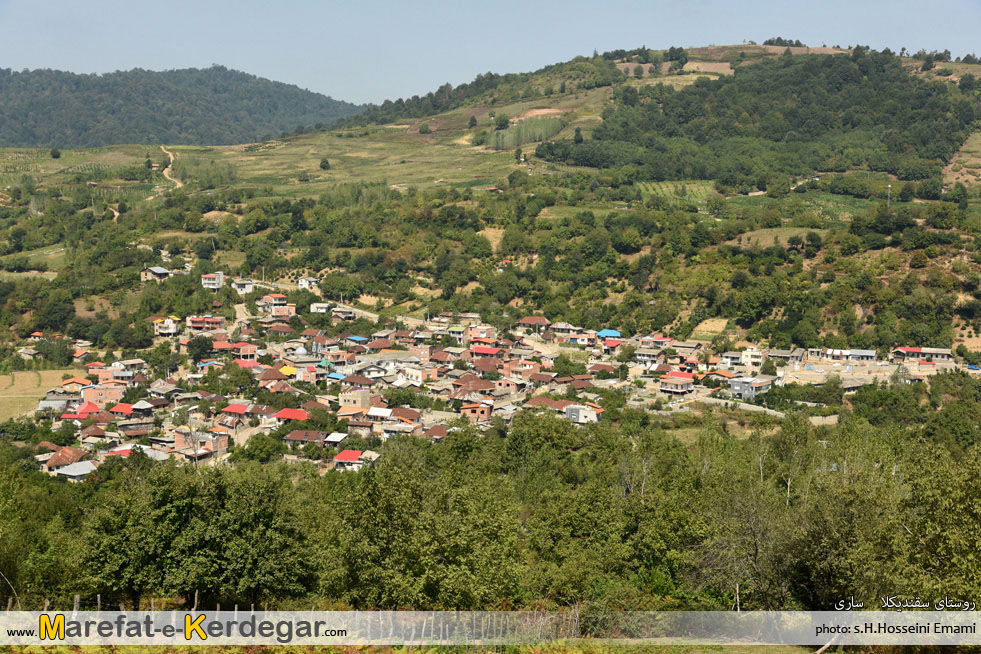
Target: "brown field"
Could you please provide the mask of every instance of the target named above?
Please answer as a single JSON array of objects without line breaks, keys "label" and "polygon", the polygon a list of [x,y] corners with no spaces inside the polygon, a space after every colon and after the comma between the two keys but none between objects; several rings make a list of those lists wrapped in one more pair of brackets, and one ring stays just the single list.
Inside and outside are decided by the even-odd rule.
[{"label": "brown field", "polygon": [[975,132],[970,136],[943,171],[944,181],[949,184],[960,182],[966,186],[981,183],[981,132]]},{"label": "brown field", "polygon": [[722,75],[733,74],[732,68],[728,62],[704,62],[690,61],[685,64],[684,69],[686,71],[704,72],[715,73]]},{"label": "brown field", "polygon": [[66,370],[20,371],[7,375],[0,376],[0,421],[5,421],[32,412],[36,407],[39,400],[44,397],[47,390],[59,386],[65,375],[72,376],[84,374],[84,371],[70,369]]},{"label": "brown field", "polygon": [[517,118],[518,121],[541,116],[547,116],[560,115],[567,112],[569,110],[562,108],[556,107],[554,108],[542,108],[529,110]]},{"label": "brown field", "polygon": [[699,340],[710,341],[716,336],[725,332],[728,322],[726,318],[710,318],[700,323],[693,331],[690,337],[693,340]]},{"label": "brown field", "polygon": [[497,253],[504,231],[502,228],[486,228],[478,232],[478,234],[484,236],[489,240],[494,252]]},{"label": "brown field", "polygon": [[[97,312],[105,312],[111,317],[118,317],[119,313],[118,310],[114,309],[105,298],[92,296],[88,298],[81,298],[74,300],[75,313],[80,317],[85,318],[94,318]],[[89,306],[93,307],[91,309],[87,308]]]}]

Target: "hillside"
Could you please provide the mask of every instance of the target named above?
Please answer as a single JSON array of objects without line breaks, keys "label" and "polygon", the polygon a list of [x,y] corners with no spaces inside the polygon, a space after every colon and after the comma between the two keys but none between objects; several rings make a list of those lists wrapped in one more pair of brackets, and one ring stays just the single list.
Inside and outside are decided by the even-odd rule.
[{"label": "hillside", "polygon": [[139,69],[102,75],[83,75],[53,70],[14,71],[0,68],[0,146],[89,147],[127,143],[224,144],[248,142],[317,124],[328,124],[361,111],[362,107],[298,88],[218,66],[205,69],[186,69],[155,72]]}]

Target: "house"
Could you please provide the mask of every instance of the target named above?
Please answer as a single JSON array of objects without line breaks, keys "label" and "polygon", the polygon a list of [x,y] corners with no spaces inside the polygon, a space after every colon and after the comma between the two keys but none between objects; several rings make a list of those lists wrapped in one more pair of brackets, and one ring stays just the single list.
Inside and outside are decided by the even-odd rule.
[{"label": "house", "polygon": [[800,348],[796,348],[793,350],[771,349],[768,354],[769,358],[779,359],[789,363],[799,363],[804,360],[806,353],[804,349]]},{"label": "house", "polygon": [[61,389],[66,392],[71,393],[79,393],[84,387],[92,385],[92,382],[86,378],[80,377],[73,377],[65,380],[61,383]]},{"label": "house", "polygon": [[876,350],[855,349],[851,349],[846,360],[857,362],[874,362],[876,359]]},{"label": "house", "polygon": [[759,376],[757,377],[742,377],[730,379],[728,383],[730,392],[733,396],[741,400],[752,401],[759,395],[764,394],[771,389],[775,378],[768,376]]},{"label": "house", "polygon": [[83,479],[96,470],[98,466],[94,461],[79,461],[78,462],[58,468],[55,472],[56,475],[66,479],[70,482],[75,483],[85,480]]},{"label": "house", "polygon": [[953,361],[952,351],[946,348],[898,347],[892,351],[892,358],[894,362],[901,363],[909,361],[921,361],[944,362]]},{"label": "house", "polygon": [[281,293],[271,293],[263,296],[263,297],[256,301],[257,309],[263,313],[272,313],[274,307],[284,307],[287,303],[285,295]]},{"label": "house", "polygon": [[682,395],[693,392],[694,388],[694,374],[674,371],[673,371],[668,373],[660,379],[660,385],[659,389],[661,392],[676,395]]},{"label": "house", "polygon": [[469,420],[470,424],[476,424],[480,422],[484,422],[490,419],[493,412],[493,400],[483,400],[476,403],[465,404],[461,406],[460,413]]},{"label": "house", "polygon": [[157,266],[151,266],[143,269],[140,274],[141,282],[152,282],[160,283],[174,274],[169,270],[165,268]]},{"label": "house", "polygon": [[564,412],[567,419],[577,424],[595,423],[600,421],[604,410],[596,404],[589,403],[583,404],[573,404],[565,407]]},{"label": "house", "polygon": [[323,314],[327,314],[330,309],[330,303],[311,303],[309,309],[311,313]]},{"label": "house", "polygon": [[300,409],[285,408],[274,414],[272,417],[276,420],[277,424],[283,424],[290,420],[304,421],[308,419],[309,415],[307,411]]},{"label": "house", "polygon": [[762,351],[755,347],[748,347],[739,354],[741,354],[740,361],[741,365],[758,368],[761,367],[767,356],[767,351]]},{"label": "house", "polygon": [[362,450],[356,450],[348,449],[340,452],[332,459],[335,469],[344,471],[349,470],[357,471],[363,467],[364,463],[361,458]]},{"label": "house", "polygon": [[254,292],[255,286],[255,282],[250,279],[246,280],[240,279],[236,279],[230,282],[230,286],[238,295],[243,296]]},{"label": "house", "polygon": [[332,319],[336,321],[350,321],[355,320],[357,316],[355,311],[338,307],[333,309],[331,312]]},{"label": "house", "polygon": [[288,303],[286,304],[272,306],[269,311],[270,315],[277,318],[289,318],[296,315],[296,306],[292,303]]},{"label": "house", "polygon": [[186,327],[191,331],[196,333],[222,331],[225,330],[226,324],[225,318],[221,316],[214,316],[209,314],[207,315],[198,315],[188,316],[185,320]]},{"label": "house", "polygon": [[17,353],[23,360],[30,361],[40,357],[40,352],[32,348],[25,347],[18,350]]},{"label": "house", "polygon": [[524,329],[528,332],[532,332],[540,334],[547,330],[551,324],[549,320],[543,316],[527,316],[519,320],[517,324],[518,328]]},{"label": "house", "polygon": [[170,316],[161,317],[155,316],[150,318],[154,332],[154,336],[158,337],[171,338],[179,334],[181,323],[178,317],[172,315]]},{"label": "house", "polygon": [[126,390],[125,385],[110,385],[101,384],[97,385],[92,385],[81,389],[83,402],[90,402],[100,409],[104,409],[107,405],[116,404],[122,400]]},{"label": "house", "polygon": [[317,278],[311,277],[301,277],[298,281],[298,286],[300,290],[307,290],[312,291],[318,287],[319,281]]},{"label": "house", "polygon": [[213,273],[201,274],[201,283],[204,288],[217,292],[224,284],[224,273],[220,271]]},{"label": "house", "polygon": [[56,474],[57,470],[80,461],[86,456],[87,452],[84,450],[68,446],[57,448],[41,465],[41,470],[52,476]]},{"label": "house", "polygon": [[742,352],[734,351],[727,351],[722,354],[721,359],[721,364],[730,369],[734,368],[737,366],[741,365],[742,359]]},{"label": "house", "polygon": [[311,430],[293,430],[284,437],[284,441],[291,444],[295,443],[301,446],[310,443],[323,447],[328,434],[327,432]]}]

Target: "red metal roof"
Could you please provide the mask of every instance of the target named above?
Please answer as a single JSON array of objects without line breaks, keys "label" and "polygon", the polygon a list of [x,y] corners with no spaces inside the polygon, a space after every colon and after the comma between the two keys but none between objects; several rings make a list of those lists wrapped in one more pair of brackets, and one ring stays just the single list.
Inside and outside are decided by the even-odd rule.
[{"label": "red metal roof", "polygon": [[363,451],[349,449],[340,452],[332,459],[336,462],[358,462]]},{"label": "red metal roof", "polygon": [[247,410],[249,405],[243,404],[229,404],[225,409],[221,410],[226,413],[235,414],[245,414]]},{"label": "red metal roof", "polygon": [[502,351],[501,348],[481,346],[475,346],[469,349],[471,352],[477,354],[494,355],[499,353]]},{"label": "red metal roof", "polygon": [[308,412],[301,409],[297,409],[285,408],[276,413],[273,417],[282,420],[307,420],[308,416]]}]

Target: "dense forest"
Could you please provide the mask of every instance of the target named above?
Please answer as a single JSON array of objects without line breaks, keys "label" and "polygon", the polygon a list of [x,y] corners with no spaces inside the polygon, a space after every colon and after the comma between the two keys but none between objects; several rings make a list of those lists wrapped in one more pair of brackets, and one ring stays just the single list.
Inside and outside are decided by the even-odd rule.
[{"label": "dense forest", "polygon": [[951,84],[917,78],[891,53],[856,48],[851,56],[789,55],[737,68],[732,75],[713,80],[703,78],[678,90],[663,84],[640,87],[622,86],[617,89],[615,105],[605,111],[602,123],[587,140],[562,140],[540,144],[536,154],[546,159],[602,168],[634,166],[640,179],[715,179],[727,188],[754,187],[766,189],[767,181],[776,176],[802,176],[818,171],[845,171],[859,166],[896,175],[903,180],[919,180],[935,176],[965,140],[979,111],[976,96]]},{"label": "dense forest", "polygon": [[361,111],[362,107],[298,88],[218,66],[205,69],[187,69],[156,72],[138,69],[101,75],[83,75],[53,70],[14,71],[0,68],[0,146],[92,147],[120,143],[227,144],[250,142],[313,124],[325,125]]},{"label": "dense forest", "polygon": [[375,469],[319,475],[314,467],[239,462],[233,469],[155,464],[134,453],[125,462],[106,462],[86,484],[62,484],[36,471],[31,449],[10,445],[11,437],[32,442],[51,434],[23,423],[4,425],[0,459],[0,569],[18,590],[25,610],[50,599],[62,607],[78,592],[89,607],[100,591],[103,603],[193,600],[288,607],[419,609],[503,609],[579,606],[585,631],[603,626],[590,620],[605,610],[732,609],[738,592],[741,609],[830,609],[839,598],[852,596],[871,605],[882,594],[975,596],[981,591],[976,564],[980,456],[976,420],[981,383],[957,372],[921,384],[872,386],[854,399],[840,426],[816,428],[797,414],[776,425],[759,417],[748,439],[729,435],[725,416],[706,415],[693,442],[684,444],[664,430],[685,417],[661,418],[619,407],[614,396],[607,397],[608,419],[585,430],[553,415],[522,412],[509,428],[500,423],[482,435],[465,426],[437,445],[414,437],[371,444],[383,453]]}]

